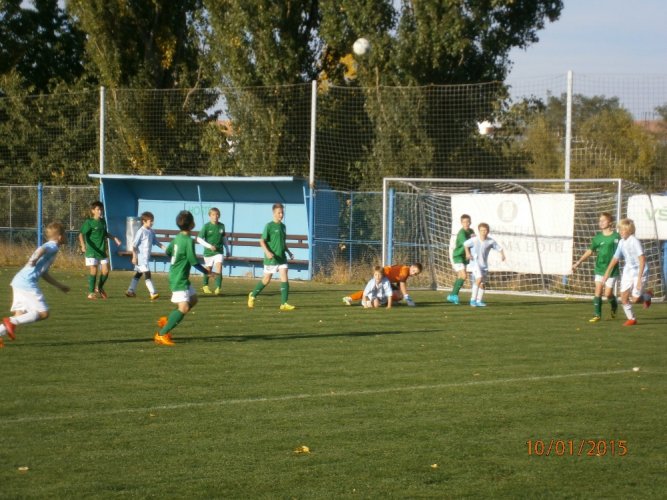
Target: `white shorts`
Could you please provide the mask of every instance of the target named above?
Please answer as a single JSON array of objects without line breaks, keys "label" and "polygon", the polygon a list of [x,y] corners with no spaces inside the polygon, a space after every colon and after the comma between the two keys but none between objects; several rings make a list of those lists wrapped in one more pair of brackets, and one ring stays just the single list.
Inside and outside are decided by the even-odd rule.
[{"label": "white shorts", "polygon": [[481,268],[477,265],[469,265],[469,269],[471,272],[474,280],[480,279],[483,281],[485,281],[488,275],[488,268],[483,269]]},{"label": "white shorts", "polygon": [[190,286],[188,290],[172,292],[171,302],[173,303],[190,302],[191,298],[197,295],[195,289]]},{"label": "white shorts", "polygon": [[264,268],[264,274],[273,274],[277,273],[281,269],[288,269],[288,264],[284,263],[286,264],[274,265],[265,265]]},{"label": "white shorts", "polygon": [[[618,279],[617,277],[609,277],[606,281],[604,286],[607,288],[613,289]],[[595,277],[595,283],[602,283],[603,277],[603,275],[600,275],[596,274]]]},{"label": "white shorts", "polygon": [[623,292],[631,290],[631,297],[640,297],[645,286],[647,281],[647,277],[642,277],[640,285],[641,285],[641,288],[637,288],[638,275],[634,274],[629,274],[623,273],[621,280],[621,284],[620,288],[621,292]]},{"label": "white shorts", "polygon": [[48,308],[41,290],[37,289],[33,290],[29,290],[12,287],[13,291],[13,302],[11,307],[11,311],[21,311],[30,312],[34,311],[39,312],[47,312]]},{"label": "white shorts", "polygon": [[140,273],[145,273],[150,271],[148,270],[150,270],[148,265],[141,264],[137,264],[134,268],[134,271]]},{"label": "white shorts", "polygon": [[223,255],[221,254],[217,254],[215,255],[206,257],[205,255],[204,259],[205,267],[209,268],[213,268],[214,264],[218,263],[222,264],[223,260]]},{"label": "white shorts", "polygon": [[457,272],[457,273],[461,271],[471,271],[470,264],[467,265],[463,263],[452,263],[453,270]]},{"label": "white shorts", "polygon": [[387,305],[388,301],[388,298],[384,296],[381,297],[373,295],[370,295],[364,298],[367,300],[372,306],[372,304],[376,299],[378,300],[380,305]]},{"label": "white shorts", "polygon": [[108,265],[109,263],[109,259],[107,258],[97,260],[99,259],[92,257],[85,257],[85,264],[87,267],[101,265]]}]

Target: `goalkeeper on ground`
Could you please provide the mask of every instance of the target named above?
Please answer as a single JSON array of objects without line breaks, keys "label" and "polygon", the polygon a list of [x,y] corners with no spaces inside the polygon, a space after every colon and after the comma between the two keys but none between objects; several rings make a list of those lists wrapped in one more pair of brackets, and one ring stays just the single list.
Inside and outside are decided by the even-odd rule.
[{"label": "goalkeeper on ground", "polygon": [[[385,277],[391,282],[392,288],[395,291],[394,296],[397,301],[404,300],[408,306],[415,306],[414,302],[409,295],[406,283],[408,279],[421,273],[423,269],[421,263],[414,263],[410,265],[399,264],[390,266],[383,267]],[[355,302],[361,300],[363,296],[363,290],[342,298],[344,304],[351,305]]]}]

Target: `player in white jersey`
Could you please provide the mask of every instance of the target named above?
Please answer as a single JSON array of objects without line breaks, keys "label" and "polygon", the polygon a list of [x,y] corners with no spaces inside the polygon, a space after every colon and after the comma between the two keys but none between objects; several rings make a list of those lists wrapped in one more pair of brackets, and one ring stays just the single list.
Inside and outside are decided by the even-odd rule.
[{"label": "player in white jersey", "polygon": [[156,300],[159,296],[153,284],[149,265],[151,260],[151,252],[153,246],[158,246],[164,250],[165,246],[158,241],[152,228],[154,221],[154,215],[150,212],[143,212],[141,215],[142,227],[138,229],[131,245],[132,257],[132,261],[135,273],[128,289],[125,293],[127,297],[136,297],[136,289],[141,276],[145,275],[145,283],[150,295],[150,300]]},{"label": "player in white jersey", "polygon": [[64,242],[64,229],[61,223],[51,222],[46,228],[47,242],[35,250],[24,267],[16,274],[11,283],[13,294],[13,301],[11,309],[15,314],[12,318],[5,317],[0,328],[0,348],[4,346],[3,337],[8,336],[11,340],[15,340],[15,333],[17,326],[34,322],[48,318],[49,310],[39,286],[39,279],[42,278],[49,283],[64,292],[69,292],[69,287],[60,283],[54,278],[48,272],[57,255],[59,248]]},{"label": "player in white jersey", "polygon": [[464,246],[466,255],[466,259],[470,261],[470,267],[473,277],[472,292],[470,302],[470,306],[475,307],[484,307],[487,305],[482,301],[485,289],[485,284],[488,274],[488,256],[492,248],[500,253],[502,260],[505,261],[505,254],[502,248],[489,234],[490,229],[488,223],[480,223],[478,226],[478,235],[472,237],[464,242]]},{"label": "player in white jersey", "polygon": [[634,303],[643,302],[646,309],[651,306],[652,292],[645,289],[648,277],[648,267],[641,243],[635,236],[636,229],[633,220],[625,218],[618,222],[618,227],[621,240],[603,278],[603,282],[608,278],[616,264],[622,259],[624,263],[621,279],[621,298],[622,306],[627,318],[623,326],[632,326],[638,323],[631,307]]},{"label": "player in white jersey", "polygon": [[374,274],[367,284],[363,292],[362,305],[365,308],[375,308],[386,305],[387,308],[391,308],[393,301],[393,291],[390,280],[384,275],[384,270],[382,266],[376,266],[374,269]]}]

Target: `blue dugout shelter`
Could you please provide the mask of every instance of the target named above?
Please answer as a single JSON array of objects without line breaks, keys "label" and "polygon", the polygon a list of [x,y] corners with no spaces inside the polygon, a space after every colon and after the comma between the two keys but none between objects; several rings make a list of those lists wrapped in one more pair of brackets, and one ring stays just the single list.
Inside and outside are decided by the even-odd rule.
[{"label": "blue dugout shelter", "polygon": [[[221,212],[221,220],[228,234],[259,234],[272,218],[272,205],[278,201],[285,206],[285,222],[288,235],[305,235],[308,244],[290,248],[295,255],[295,262],[290,262],[289,279],[310,279],[312,275],[312,241],[309,220],[309,192],[307,179],[295,177],[200,177],[178,176],[145,176],[110,174],[90,174],[91,178],[100,179],[101,198],[104,203],[109,232],[123,240],[123,245],[119,250],[111,241],[111,264],[114,269],[133,269],[128,255],[119,255],[118,251],[127,250],[126,233],[129,219],[136,218],[144,211],[150,211],[155,215],[154,229],[158,232],[165,229],[176,230],[175,217],[182,210],[188,210],[194,215],[196,224],[193,235],[209,220],[208,211],[211,207],[217,207]],[[253,243],[242,245],[232,245],[232,255],[239,258],[224,264],[224,276],[261,276],[261,265],[257,261],[263,254],[261,248]],[[169,259],[156,257],[154,263],[154,271],[169,271]],[[197,244],[197,253],[204,250]],[[250,258],[246,263],[241,257]]]}]

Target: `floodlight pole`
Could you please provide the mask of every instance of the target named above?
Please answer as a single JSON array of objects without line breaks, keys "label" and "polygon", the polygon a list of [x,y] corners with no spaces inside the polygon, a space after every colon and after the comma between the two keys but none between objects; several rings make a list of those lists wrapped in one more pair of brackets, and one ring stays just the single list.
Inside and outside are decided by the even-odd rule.
[{"label": "floodlight pole", "polygon": [[309,279],[312,279],[314,262],[312,257],[314,254],[313,244],[314,222],[314,206],[315,184],[315,159],[316,137],[317,100],[317,80],[311,81],[311,101],[310,134],[309,180],[309,202],[308,219],[309,229],[308,233],[309,253]]},{"label": "floodlight pole", "polygon": [[[105,138],[105,87],[101,85],[100,90],[100,100],[99,137],[99,171],[100,175],[104,175],[105,159],[105,146],[104,142]],[[103,181],[100,177],[100,183]]]}]

